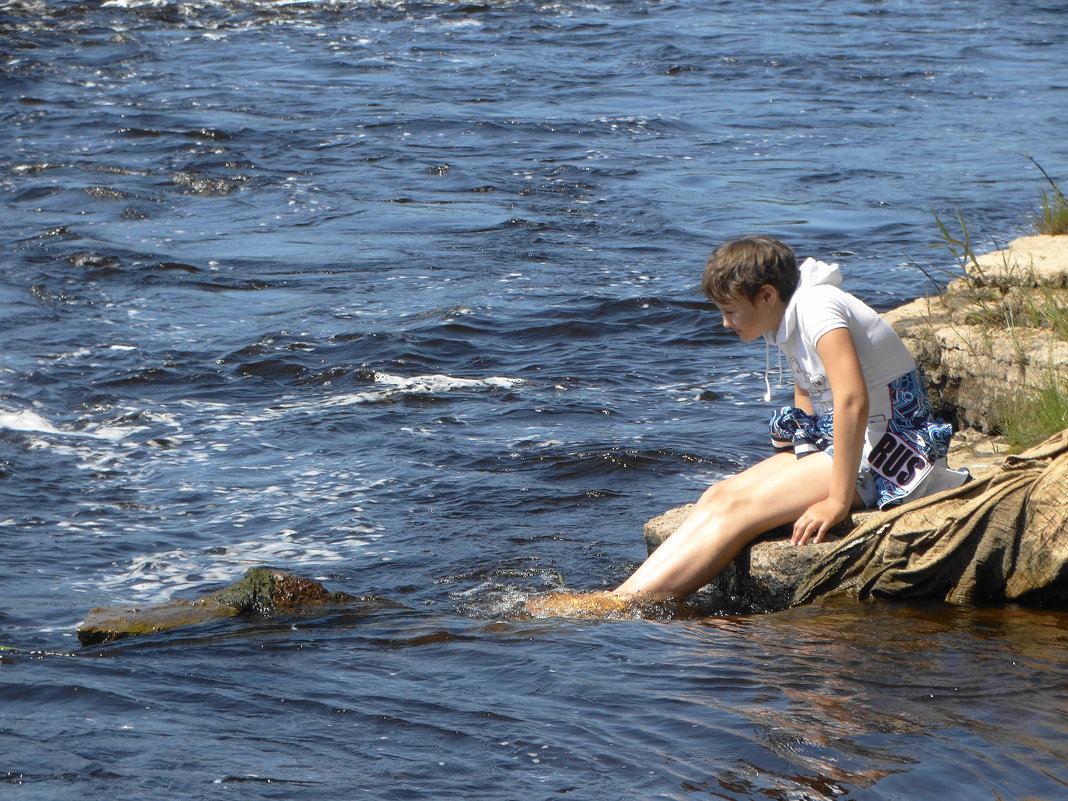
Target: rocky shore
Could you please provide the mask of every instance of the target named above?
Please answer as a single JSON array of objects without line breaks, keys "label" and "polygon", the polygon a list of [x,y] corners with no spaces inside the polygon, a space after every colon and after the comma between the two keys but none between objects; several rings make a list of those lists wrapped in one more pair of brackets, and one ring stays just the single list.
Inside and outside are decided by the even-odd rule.
[{"label": "rocky shore", "polygon": [[[1038,388],[1052,380],[1068,387],[1068,345],[1042,319],[1043,304],[1068,308],[1068,236],[1031,236],[1013,241],[1005,250],[981,256],[967,266],[968,277],[951,282],[942,295],[919,299],[884,314],[913,354],[926,379],[937,414],[956,423],[958,431],[948,458],[952,468],[967,467],[977,478],[1000,469],[1009,447],[994,433],[999,409],[1026,388]],[[833,541],[800,547],[790,546],[788,529],[773,531],[742,551],[730,566],[702,591],[718,606],[742,612],[776,611],[788,607],[799,584],[814,565],[857,527],[880,513],[860,512],[836,528]],[[650,553],[686,519],[691,504],[666,511],[646,523],[643,534]]]},{"label": "rocky shore", "polygon": [[1064,316],[1068,307],[1068,236],[1031,236],[1014,240],[1006,249],[979,257],[967,266],[968,278],[952,281],[941,295],[919,299],[885,314],[884,318],[895,328],[916,359],[927,380],[932,400],[941,416],[954,421],[960,429],[987,432],[996,426],[999,408],[1014,401],[1022,387],[1038,388],[1052,380],[1063,386],[1068,382],[1068,341],[1057,338],[1049,319],[1051,313]]}]

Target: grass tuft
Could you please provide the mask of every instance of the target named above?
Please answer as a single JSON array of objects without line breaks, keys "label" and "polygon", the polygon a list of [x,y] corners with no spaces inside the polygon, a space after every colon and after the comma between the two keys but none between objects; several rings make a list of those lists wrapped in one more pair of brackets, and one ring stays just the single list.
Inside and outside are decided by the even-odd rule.
[{"label": "grass tuft", "polygon": [[1059,379],[1051,372],[1044,385],[1037,388],[1025,388],[1017,392],[1014,398],[1002,405],[999,411],[1002,435],[1013,449],[1022,450],[1042,442],[1068,427],[1068,382]]},{"label": "grass tuft", "polygon": [[1050,184],[1052,191],[1043,191],[1041,195],[1041,215],[1035,224],[1035,230],[1038,234],[1055,236],[1068,234],[1068,201],[1055,182],[1044,169],[1032,156],[1025,153],[1025,157],[1035,165]]},{"label": "grass tuft", "polygon": [[[938,243],[955,257],[956,265],[936,268],[944,281],[923,271],[939,288],[943,304],[953,318],[970,327],[970,337],[964,340],[975,358],[992,357],[994,343],[1014,347],[1021,368],[1036,367],[1028,343],[1035,341],[1025,330],[1041,329],[1056,340],[1068,341],[1068,289],[1062,281],[1051,281],[1040,277],[1034,270],[1020,265],[1005,251],[1000,265],[993,265],[987,257],[982,265],[976,251],[972,234],[961,212],[957,210],[950,221],[934,214],[942,242]],[[1015,449],[1027,449],[1068,427],[1068,379],[1063,365],[1051,364],[1045,378],[1021,387],[992,409],[994,429]],[[1034,227],[1036,233],[1055,236],[1068,234],[1068,201],[1055,182],[1029,154],[1029,159],[1048,181],[1051,189],[1042,192],[1042,212]]]}]

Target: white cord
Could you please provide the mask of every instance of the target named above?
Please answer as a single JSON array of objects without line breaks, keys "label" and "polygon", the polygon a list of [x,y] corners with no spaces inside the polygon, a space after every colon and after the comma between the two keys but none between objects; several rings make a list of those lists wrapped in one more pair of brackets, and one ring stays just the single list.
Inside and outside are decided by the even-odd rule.
[{"label": "white cord", "polygon": [[[766,391],[763,397],[764,402],[771,402],[772,398],[772,395],[769,376],[770,370],[770,344],[765,340],[766,349],[765,352],[766,360],[764,377],[765,381]],[[781,374],[781,363],[780,365],[780,376]]]}]

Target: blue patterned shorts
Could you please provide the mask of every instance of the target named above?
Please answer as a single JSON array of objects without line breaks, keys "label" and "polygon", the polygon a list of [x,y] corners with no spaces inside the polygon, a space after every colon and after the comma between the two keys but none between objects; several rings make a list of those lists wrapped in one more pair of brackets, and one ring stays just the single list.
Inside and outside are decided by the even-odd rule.
[{"label": "blue patterned shorts", "polygon": [[[933,464],[945,458],[953,433],[951,425],[932,416],[932,410],[925,388],[917,371],[913,370],[889,383],[886,409],[878,410],[869,418],[862,461],[858,478],[857,491],[866,507],[882,509],[900,502],[913,491]],[[773,445],[780,450],[792,449],[799,458],[819,451],[833,455],[833,414],[810,415],[795,407],[783,407],[772,416],[769,426]]]}]

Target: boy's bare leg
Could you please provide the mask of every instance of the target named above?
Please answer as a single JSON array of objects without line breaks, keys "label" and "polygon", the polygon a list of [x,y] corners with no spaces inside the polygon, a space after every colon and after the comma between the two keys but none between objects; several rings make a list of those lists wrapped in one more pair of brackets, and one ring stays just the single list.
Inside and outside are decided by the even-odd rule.
[{"label": "boy's bare leg", "polygon": [[793,522],[811,505],[827,497],[830,484],[832,460],[818,453],[799,460],[790,452],[770,457],[735,476],[714,485],[706,491],[686,520],[613,594],[623,596],[641,596],[655,599],[684,598],[708,582],[724,569],[743,547],[761,534],[781,525]]},{"label": "boy's bare leg", "polygon": [[799,460],[792,452],[775,455],[736,475],[715,484],[703,494],[686,520],[622,585],[610,592],[584,593],[554,593],[527,601],[524,611],[535,616],[600,617],[640,614],[655,602],[681,600],[708,582],[724,569],[743,547],[761,534],[778,526],[795,521],[812,504],[825,498],[829,489],[832,465],[831,458],[817,454]]}]

